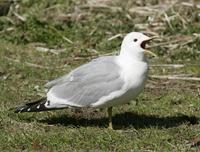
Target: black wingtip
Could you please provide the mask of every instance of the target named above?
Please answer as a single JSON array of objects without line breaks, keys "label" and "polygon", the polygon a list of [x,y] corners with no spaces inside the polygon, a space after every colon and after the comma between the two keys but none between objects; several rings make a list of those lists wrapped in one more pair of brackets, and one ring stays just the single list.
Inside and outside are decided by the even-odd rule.
[{"label": "black wingtip", "polygon": [[46,98],[42,98],[42,99],[35,101],[36,102],[27,103],[24,105],[18,107],[14,109],[14,113],[29,112],[33,112],[46,111],[47,109],[45,105],[46,101],[47,102]]},{"label": "black wingtip", "polygon": [[15,108],[14,113],[28,112],[32,112],[34,111],[30,110],[29,111],[30,107],[26,105],[25,105]]}]

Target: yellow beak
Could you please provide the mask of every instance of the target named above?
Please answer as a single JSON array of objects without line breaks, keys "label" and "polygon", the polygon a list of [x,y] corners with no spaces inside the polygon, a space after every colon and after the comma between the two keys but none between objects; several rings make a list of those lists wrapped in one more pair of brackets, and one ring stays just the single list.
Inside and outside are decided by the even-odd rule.
[{"label": "yellow beak", "polygon": [[[149,54],[153,56],[154,57],[159,57],[157,55],[149,50],[145,50],[144,52],[145,54]],[[153,39],[158,38],[158,36],[154,36],[150,38],[146,41],[149,41]]]}]

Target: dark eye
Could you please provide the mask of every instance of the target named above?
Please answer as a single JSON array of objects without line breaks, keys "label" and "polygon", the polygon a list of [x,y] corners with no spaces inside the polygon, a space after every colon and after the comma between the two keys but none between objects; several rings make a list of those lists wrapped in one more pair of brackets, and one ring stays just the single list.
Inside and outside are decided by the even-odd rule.
[{"label": "dark eye", "polygon": [[137,42],[137,39],[132,40],[135,42]]}]

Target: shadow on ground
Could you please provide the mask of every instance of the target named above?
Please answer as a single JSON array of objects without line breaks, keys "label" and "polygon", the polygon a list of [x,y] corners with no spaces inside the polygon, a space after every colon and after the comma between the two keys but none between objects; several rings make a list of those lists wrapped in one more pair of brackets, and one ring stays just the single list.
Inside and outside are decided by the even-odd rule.
[{"label": "shadow on ground", "polygon": [[[179,125],[184,124],[193,125],[198,123],[199,118],[198,118],[194,116],[189,117],[189,116],[181,114],[174,116],[160,117],[156,115],[142,115],[130,112],[125,112],[127,113],[116,114],[113,118],[113,124],[115,129],[120,129],[134,127],[135,129],[144,128],[154,127],[163,128],[167,128],[179,126]],[[42,120],[38,120],[39,122],[53,125],[54,124],[56,125],[73,126],[79,127],[84,126],[90,126],[107,127],[108,121],[107,117],[97,118],[93,118],[89,119],[81,117],[82,118],[70,117],[67,115],[60,115],[62,116],[47,118]]]}]

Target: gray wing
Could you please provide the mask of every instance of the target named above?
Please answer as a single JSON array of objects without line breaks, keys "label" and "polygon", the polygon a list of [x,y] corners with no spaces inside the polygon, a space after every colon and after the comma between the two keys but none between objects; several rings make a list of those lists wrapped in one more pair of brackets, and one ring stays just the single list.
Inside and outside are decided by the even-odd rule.
[{"label": "gray wing", "polygon": [[65,75],[56,79],[53,80],[45,84],[45,88],[50,88],[56,85],[62,84],[63,83],[70,80],[69,79],[70,74],[66,74],[68,75]]},{"label": "gray wing", "polygon": [[54,84],[55,85],[51,88],[51,92],[57,97],[60,98],[65,99],[71,103],[82,106],[83,107],[89,106],[93,103],[97,102],[101,97],[106,96],[113,92],[121,89],[124,83],[119,74],[120,68],[116,63],[115,65],[115,57],[103,57],[93,60],[90,62],[81,66],[73,71],[67,75],[64,76],[49,83],[50,85]]}]

